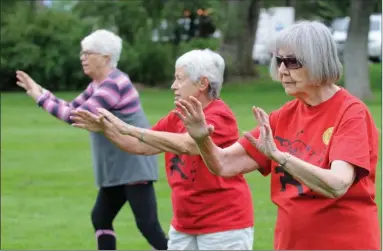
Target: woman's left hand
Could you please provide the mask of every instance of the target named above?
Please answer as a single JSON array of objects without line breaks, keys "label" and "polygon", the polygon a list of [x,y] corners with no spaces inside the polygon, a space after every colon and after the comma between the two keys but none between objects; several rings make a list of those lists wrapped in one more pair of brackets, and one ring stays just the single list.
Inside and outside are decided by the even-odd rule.
[{"label": "woman's left hand", "polygon": [[254,114],[260,128],[260,134],[257,140],[249,132],[245,133],[244,137],[248,139],[250,143],[266,156],[275,161],[280,154],[280,152],[276,146],[273,136],[272,130],[270,126],[269,117],[263,109],[254,107],[253,106],[252,110]]}]

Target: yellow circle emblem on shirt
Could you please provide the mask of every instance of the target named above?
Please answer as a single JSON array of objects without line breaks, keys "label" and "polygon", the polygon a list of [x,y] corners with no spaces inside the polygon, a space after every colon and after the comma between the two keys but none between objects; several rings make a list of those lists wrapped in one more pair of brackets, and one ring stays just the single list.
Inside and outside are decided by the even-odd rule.
[{"label": "yellow circle emblem on shirt", "polygon": [[323,142],[325,145],[329,145],[328,144],[331,138],[333,131],[334,127],[329,127],[331,128],[326,129],[322,136]]}]

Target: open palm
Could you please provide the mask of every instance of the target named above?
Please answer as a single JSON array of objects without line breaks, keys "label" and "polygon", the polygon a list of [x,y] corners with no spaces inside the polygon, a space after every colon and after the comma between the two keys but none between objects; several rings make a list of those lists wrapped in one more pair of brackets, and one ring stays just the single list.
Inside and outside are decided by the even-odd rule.
[{"label": "open palm", "polygon": [[16,84],[26,90],[28,94],[33,93],[41,93],[43,92],[43,88],[38,84],[26,73],[22,71],[17,71],[16,74],[17,81]]},{"label": "open palm", "polygon": [[214,131],[214,127],[211,125],[207,125],[203,111],[202,105],[195,97],[189,97],[190,101],[182,100],[176,101],[176,105],[178,109],[174,111],[183,123],[189,134],[195,141],[200,141],[204,139],[210,135]]},{"label": "open palm", "polygon": [[71,112],[71,115],[70,119],[74,122],[72,126],[88,130],[89,131],[95,132],[99,132],[104,131],[105,127],[105,125],[102,117],[85,110],[75,110]]},{"label": "open palm", "polygon": [[273,136],[271,127],[270,126],[269,117],[265,111],[260,108],[253,107],[252,110],[259,125],[260,129],[260,134],[257,140],[249,133],[247,133],[243,136],[248,139],[250,143],[254,146],[261,152],[268,157],[272,159],[273,159],[275,154],[278,150],[275,143]]},{"label": "open palm", "polygon": [[108,122],[113,125],[118,132],[125,135],[129,135],[131,133],[130,126],[130,125],[126,123],[117,117],[107,110],[103,108],[99,108],[97,109],[99,113],[99,114],[105,118],[105,119],[104,123],[108,123]]}]

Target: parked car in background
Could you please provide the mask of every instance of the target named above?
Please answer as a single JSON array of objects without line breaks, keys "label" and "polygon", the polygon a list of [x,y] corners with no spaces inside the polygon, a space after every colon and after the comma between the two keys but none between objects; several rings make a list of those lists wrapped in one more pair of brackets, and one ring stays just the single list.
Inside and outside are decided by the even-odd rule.
[{"label": "parked car in background", "polygon": [[292,7],[273,7],[268,9],[262,8],[260,11],[258,20],[255,40],[253,45],[252,58],[255,63],[262,64],[269,64],[271,57],[271,52],[270,43],[275,35],[282,30],[287,27],[293,24],[295,20],[295,9]]},{"label": "parked car in background", "polygon": [[[368,36],[368,56],[371,61],[381,62],[382,58],[382,52],[381,48],[382,44],[382,14],[372,14],[370,17],[370,24]],[[331,28],[335,42],[336,41],[338,52],[341,58],[343,57],[345,43],[347,38],[347,35],[350,19],[349,17],[343,17],[341,18],[337,18],[333,20]]]}]

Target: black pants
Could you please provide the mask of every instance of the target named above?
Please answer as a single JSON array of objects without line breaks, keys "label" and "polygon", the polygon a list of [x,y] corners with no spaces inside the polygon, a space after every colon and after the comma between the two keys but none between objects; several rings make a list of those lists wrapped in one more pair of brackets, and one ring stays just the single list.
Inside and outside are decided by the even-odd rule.
[{"label": "black pants", "polygon": [[124,204],[128,201],[130,205],[136,221],[136,225],[143,235],[153,248],[161,250],[167,250],[167,239],[160,225],[157,215],[157,206],[153,182],[149,182],[146,184],[124,185],[100,188],[97,199],[91,214],[92,223],[96,232],[99,250],[116,250],[116,239],[113,227],[113,221]]}]

